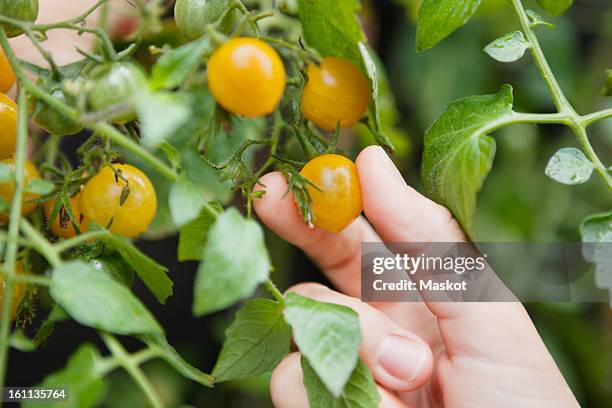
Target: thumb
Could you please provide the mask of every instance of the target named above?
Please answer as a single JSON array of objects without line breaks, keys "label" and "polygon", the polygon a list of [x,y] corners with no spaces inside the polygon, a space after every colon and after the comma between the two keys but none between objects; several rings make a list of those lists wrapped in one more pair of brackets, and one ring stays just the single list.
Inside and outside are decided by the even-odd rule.
[{"label": "thumb", "polygon": [[[459,242],[467,240],[459,225],[448,210],[423,196],[405,183],[401,175],[384,150],[376,145],[363,150],[357,159],[357,165],[363,196],[364,211],[368,219],[383,240],[387,242]],[[556,367],[525,310],[520,302],[494,303],[426,302],[427,306],[437,318],[440,332],[449,355],[476,356],[511,364],[529,361],[547,368]],[[535,361],[533,355],[544,355],[549,357]]]}]

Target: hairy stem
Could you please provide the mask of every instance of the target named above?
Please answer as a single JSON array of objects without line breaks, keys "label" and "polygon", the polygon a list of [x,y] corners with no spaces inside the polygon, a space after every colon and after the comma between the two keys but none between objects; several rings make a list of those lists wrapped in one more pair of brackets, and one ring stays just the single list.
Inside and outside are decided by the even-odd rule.
[{"label": "hairy stem", "polygon": [[543,52],[536,35],[532,28],[528,17],[522,4],[521,0],[511,0],[515,9],[526,38],[531,45],[530,50],[535,61],[536,65],[548,87],[556,107],[559,112],[575,112],[567,100],[550,67]]},{"label": "hairy stem", "polygon": [[152,407],[157,408],[163,408],[164,406],[155,389],[137,363],[121,344],[113,335],[106,333],[100,333],[101,336],[104,342],[119,364],[121,366],[126,370],[141,389],[149,401]]},{"label": "hairy stem", "polygon": [[559,113],[564,116],[563,123],[570,127],[575,134],[585,154],[593,164],[597,172],[609,190],[612,191],[612,177],[600,159],[590,143],[586,130],[588,125],[604,118],[612,116],[612,109],[604,110],[590,115],[580,116],[566,98],[553,73],[544,55],[536,35],[532,28],[524,8],[521,0],[511,0],[518,17],[526,38],[531,44],[530,49],[537,67],[548,87],[554,103]]},{"label": "hairy stem", "polygon": [[269,293],[282,305],[284,305],[284,296],[273,282],[271,279],[267,279],[264,283],[265,286]]},{"label": "hairy stem", "polygon": [[[21,217],[21,211],[24,175],[24,167],[26,158],[27,128],[27,96],[24,89],[20,87],[18,98],[18,113],[14,184],[13,195],[9,217],[8,241],[5,254],[5,260],[4,267],[6,283],[4,290],[2,302],[2,314],[0,324],[0,389],[4,388],[5,382],[8,355],[8,342],[12,296],[18,247],[18,243],[19,225]],[[0,28],[0,39],[6,40],[4,29]]]}]

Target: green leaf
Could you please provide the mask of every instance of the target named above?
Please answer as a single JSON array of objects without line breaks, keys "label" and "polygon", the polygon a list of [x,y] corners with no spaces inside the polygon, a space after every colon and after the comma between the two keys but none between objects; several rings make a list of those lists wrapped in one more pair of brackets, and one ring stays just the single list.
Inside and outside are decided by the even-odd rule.
[{"label": "green leaf", "polygon": [[584,242],[602,243],[603,242],[612,242],[612,211],[594,214],[587,217],[583,222],[580,229],[582,240]]},{"label": "green leaf", "polygon": [[607,96],[612,96],[612,69],[607,69],[606,72],[607,79],[606,84],[604,90],[604,95]]},{"label": "green leaf", "polygon": [[376,408],[380,400],[376,385],[369,369],[361,360],[359,360],[349,379],[341,396],[336,398],[327,390],[324,384],[310,365],[306,359],[302,356],[301,360],[304,382],[307,392],[309,402],[311,407],[324,408]]},{"label": "green leaf", "polygon": [[54,184],[48,181],[39,178],[35,178],[30,181],[24,190],[27,192],[40,195],[46,195],[50,193],[54,190],[55,186]]},{"label": "green leaf", "polygon": [[42,389],[66,388],[68,393],[69,398],[65,400],[45,401],[25,400],[21,407],[30,408],[52,408],[59,407],[86,408],[97,406],[101,402],[106,386],[105,380],[97,373],[96,366],[101,357],[96,347],[88,343],[81,345],[77,351],[72,354],[64,368],[45,377],[41,385],[34,387]]},{"label": "green leaf", "polygon": [[434,200],[450,209],[461,224],[468,235],[472,234],[473,217],[476,205],[476,196],[491,168],[496,149],[495,140],[486,134],[515,115],[512,109],[513,98],[511,86],[505,84],[497,94],[463,98],[450,103],[446,109],[425,134],[422,174],[426,191]]},{"label": "green leaf", "polygon": [[173,282],[168,277],[166,273],[167,269],[159,264],[136,248],[127,238],[109,232],[108,234],[98,238],[117,251],[123,258],[135,271],[159,302],[163,304],[172,293]]},{"label": "green leaf", "polygon": [[98,272],[91,265],[78,261],[69,261],[53,269],[50,293],[57,303],[75,320],[84,325],[118,334],[161,333],[162,329],[147,309],[126,287],[107,275]]},{"label": "green leaf", "polygon": [[423,0],[419,10],[417,31],[416,38],[416,50],[420,52],[433,47],[457,29],[463,26],[470,19],[477,9],[481,0]]},{"label": "green leaf", "polygon": [[190,118],[191,111],[187,95],[160,91],[156,92],[142,92],[137,99],[137,108],[138,114],[142,128],[143,143],[149,146],[154,146],[167,139],[182,125]]},{"label": "green leaf", "polygon": [[372,95],[370,107],[374,121],[375,127],[378,131],[380,127],[380,118],[378,104],[378,99],[379,95],[377,69],[376,64],[372,58],[370,49],[363,42],[359,42],[358,46],[360,51],[363,63],[365,67],[372,91]]},{"label": "green leaf", "polygon": [[525,51],[531,47],[530,43],[526,41],[525,37],[521,31],[515,31],[499,38],[488,44],[484,49],[485,52],[494,59],[501,62],[513,62],[519,59],[524,55]]},{"label": "green leaf", "polygon": [[581,184],[589,180],[594,169],[594,165],[584,154],[581,150],[574,148],[562,148],[555,153],[551,158],[548,163],[545,170],[545,174],[552,179],[560,183],[570,185]]},{"label": "green leaf", "polygon": [[224,343],[217,362],[213,370],[212,375],[217,382],[255,377],[273,370],[289,352],[291,340],[291,328],[284,322],[282,306],[277,302],[266,299],[256,299],[247,301],[243,307],[236,313],[235,319],[226,331],[226,339]]},{"label": "green leaf", "polygon": [[172,220],[175,226],[181,227],[197,218],[206,202],[203,191],[196,185],[185,179],[181,179],[173,184],[170,190],[169,199],[169,204]]},{"label": "green leaf", "polygon": [[197,273],[194,286],[194,298],[193,313],[198,316],[225,308],[244,298],[248,297],[255,291],[256,287],[268,278],[271,267],[269,256],[265,245],[263,232],[259,224],[251,220],[246,220],[235,208],[231,208],[219,216],[209,232],[208,239],[203,252],[203,260],[200,264]]},{"label": "green leaf", "polygon": [[557,28],[555,25],[547,21],[540,15],[534,11],[532,10],[526,10],[526,13],[530,21],[530,27],[533,28],[540,26],[544,26],[545,27],[553,30]]},{"label": "green leaf", "polygon": [[11,182],[14,178],[14,174],[12,168],[7,165],[6,163],[0,162],[0,182],[5,183]]},{"label": "green leaf", "polygon": [[293,329],[294,340],[303,356],[307,359],[309,363],[330,392],[336,397],[340,397],[358,361],[358,351],[361,338],[358,316],[351,308],[331,303],[319,302],[291,292],[286,296],[284,313],[285,319]]},{"label": "green leaf", "polygon": [[360,7],[358,0],[299,0],[299,17],[302,27],[305,40],[307,44],[315,49],[323,56],[344,57],[359,65],[361,61],[358,43],[365,38],[356,15]]},{"label": "green leaf", "polygon": [[558,16],[564,13],[572,4],[574,0],[538,0],[538,2],[543,9],[547,11],[550,15],[554,16]]},{"label": "green leaf", "polygon": [[30,352],[35,351],[37,347],[35,342],[27,336],[21,328],[14,330],[11,334],[9,340],[9,346],[23,352]]},{"label": "green leaf", "polygon": [[188,43],[165,53],[152,67],[151,74],[150,84],[153,90],[163,88],[168,89],[176,87],[181,84],[186,77],[197,68],[206,50],[211,46],[207,36],[204,38]]},{"label": "green leaf", "polygon": [[204,373],[191,365],[182,358],[174,348],[170,345],[165,337],[161,335],[147,335],[140,338],[150,347],[155,349],[160,353],[160,357],[170,365],[178,372],[186,378],[208,387],[212,386],[213,379],[211,375]]},{"label": "green leaf", "polygon": [[[214,223],[217,217],[207,209],[203,209],[197,218],[191,222],[182,226],[179,231],[178,257],[179,261],[198,261],[202,259],[204,248],[206,244],[208,232],[210,228]],[[210,207],[216,211],[217,215],[222,213],[223,209],[218,202],[210,202]]]}]

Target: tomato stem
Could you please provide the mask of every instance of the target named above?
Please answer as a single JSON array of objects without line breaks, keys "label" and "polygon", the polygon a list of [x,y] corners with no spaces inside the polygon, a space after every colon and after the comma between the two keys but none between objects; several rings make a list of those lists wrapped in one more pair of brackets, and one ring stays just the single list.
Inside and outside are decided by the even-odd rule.
[{"label": "tomato stem", "polygon": [[161,399],[158,395],[155,389],[140,367],[139,365],[139,361],[134,360],[134,356],[129,354],[120,342],[112,334],[100,332],[100,335],[105,344],[117,361],[133,379],[148,399],[152,407],[157,408],[163,408],[164,406]]},{"label": "tomato stem", "polygon": [[264,283],[265,286],[268,291],[279,303],[279,304],[284,305],[284,296],[273,282],[271,279],[267,279]]},{"label": "tomato stem", "polygon": [[[8,356],[8,343],[11,305],[16,272],[17,251],[19,246],[18,242],[19,226],[21,218],[21,210],[24,175],[24,167],[26,159],[26,146],[28,134],[27,112],[28,111],[26,90],[20,87],[18,97],[18,109],[17,134],[15,160],[13,197],[9,217],[8,241],[4,255],[5,260],[4,269],[6,280],[3,296],[2,315],[0,321],[0,389],[4,388]],[[6,35],[4,29],[0,27],[0,40],[6,41]]]},{"label": "tomato stem", "polygon": [[549,65],[540,45],[521,0],[511,0],[526,38],[531,45],[530,49],[536,65],[550,92],[551,96],[559,114],[563,116],[563,123],[572,129],[585,154],[589,159],[602,180],[609,190],[612,191],[612,177],[606,167],[601,161],[590,142],[586,130],[587,126],[599,120],[612,116],[612,109],[608,109],[588,115],[582,116],[577,113],[566,97]]}]

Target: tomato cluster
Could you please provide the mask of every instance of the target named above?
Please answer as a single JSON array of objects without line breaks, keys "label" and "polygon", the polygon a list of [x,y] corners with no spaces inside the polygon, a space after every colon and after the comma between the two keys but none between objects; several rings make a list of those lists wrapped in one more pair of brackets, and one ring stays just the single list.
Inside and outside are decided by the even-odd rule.
[{"label": "tomato cluster", "polygon": [[[265,42],[255,38],[234,38],[225,42],[212,55],[207,66],[207,78],[210,91],[220,105],[230,112],[250,117],[256,117],[268,114],[276,109],[284,93],[286,78],[285,70],[281,59],[277,52]],[[334,130],[338,125],[344,129],[355,125],[365,114],[370,101],[370,87],[367,79],[361,71],[349,61],[341,58],[326,57],[318,64],[309,64],[306,69],[307,81],[302,93],[301,108],[304,117],[325,130]],[[312,200],[313,225],[334,232],[340,231],[358,216],[362,207],[358,178],[354,163],[341,156],[328,154],[314,158],[302,169],[301,175],[318,188],[307,187]],[[184,23],[184,16],[176,16],[179,29]],[[207,3],[203,1],[191,1],[191,8],[196,3]],[[184,9],[186,1],[176,6]]]}]

